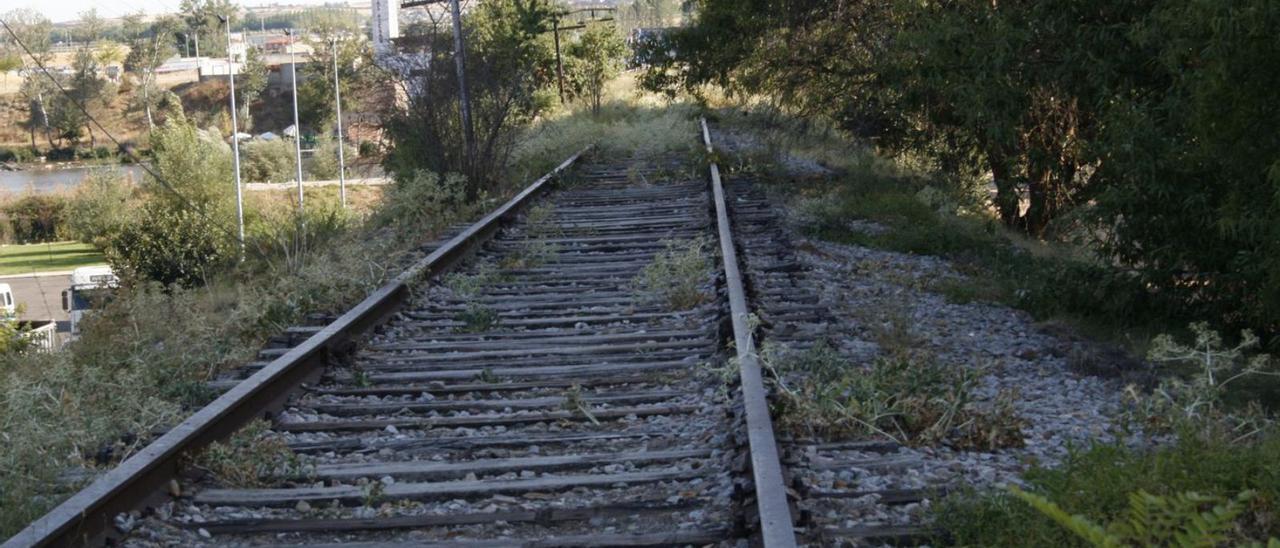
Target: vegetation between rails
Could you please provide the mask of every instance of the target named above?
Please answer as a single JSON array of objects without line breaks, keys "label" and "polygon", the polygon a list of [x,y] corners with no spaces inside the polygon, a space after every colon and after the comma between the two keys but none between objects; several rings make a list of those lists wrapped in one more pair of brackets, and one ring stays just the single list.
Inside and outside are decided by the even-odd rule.
[{"label": "vegetation between rails", "polygon": [[690,310],[710,300],[709,260],[711,256],[707,250],[711,244],[704,236],[688,240],[663,240],[664,249],[656,254],[652,262],[643,269],[632,281],[632,286],[643,299],[660,302],[673,311]]}]

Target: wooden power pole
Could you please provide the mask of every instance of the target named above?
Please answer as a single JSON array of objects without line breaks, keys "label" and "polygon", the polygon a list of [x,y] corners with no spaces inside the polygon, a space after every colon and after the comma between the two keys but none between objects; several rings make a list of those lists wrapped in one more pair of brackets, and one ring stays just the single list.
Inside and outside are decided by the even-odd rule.
[{"label": "wooden power pole", "polygon": [[[560,36],[560,31],[574,30],[586,28],[587,24],[592,23],[613,21],[613,17],[596,18],[596,11],[610,13],[615,12],[617,8],[607,7],[593,7],[574,10],[565,10],[554,14],[552,19],[557,75],[559,97],[561,104],[565,103],[564,77]],[[560,27],[560,18],[566,16],[584,12],[589,14],[588,18],[575,25]]]}]

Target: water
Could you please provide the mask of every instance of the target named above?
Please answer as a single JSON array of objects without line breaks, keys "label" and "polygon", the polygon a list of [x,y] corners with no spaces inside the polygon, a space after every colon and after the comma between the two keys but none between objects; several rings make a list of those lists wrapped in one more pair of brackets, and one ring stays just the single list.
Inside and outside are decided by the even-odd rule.
[{"label": "water", "polygon": [[20,171],[0,171],[0,194],[46,193],[72,189],[79,185],[92,170],[117,169],[136,183],[142,181],[144,173],[138,165],[112,165],[109,166],[75,167],[60,169],[46,169],[38,168]]}]

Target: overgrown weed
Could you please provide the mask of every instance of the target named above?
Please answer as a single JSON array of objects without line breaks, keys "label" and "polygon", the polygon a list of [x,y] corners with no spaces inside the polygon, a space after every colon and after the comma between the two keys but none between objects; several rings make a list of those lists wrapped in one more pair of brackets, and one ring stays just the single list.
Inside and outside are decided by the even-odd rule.
[{"label": "overgrown weed", "polygon": [[455,316],[454,320],[464,324],[455,331],[466,333],[479,333],[491,330],[499,324],[500,319],[498,313],[490,307],[478,302],[473,302],[468,304],[466,308]]},{"label": "overgrown weed", "polygon": [[671,310],[689,310],[710,300],[711,296],[709,290],[710,276],[709,261],[711,256],[708,251],[710,244],[706,238],[699,237],[688,240],[663,240],[664,250],[656,254],[652,262],[643,269],[632,281],[631,285],[642,299],[664,303]]},{"label": "overgrown weed", "polygon": [[900,353],[879,358],[865,368],[849,362],[828,344],[821,343],[801,353],[767,343],[761,351],[762,363],[774,373],[778,396],[774,401],[774,416],[780,427],[801,434],[826,439],[842,439],[860,436],[881,436],[905,444],[928,445],[945,444],[958,449],[989,450],[1022,445],[1025,422],[1014,410],[1012,396],[1003,394],[993,403],[984,405],[973,401],[972,392],[981,373],[962,368],[948,368],[931,363],[929,357],[921,353]]},{"label": "overgrown weed", "polygon": [[302,462],[299,456],[293,452],[283,438],[271,432],[269,422],[260,419],[252,421],[225,441],[213,443],[192,457],[192,466],[210,473],[217,482],[226,487],[241,488],[253,488],[267,486],[271,477],[296,476],[302,471]]},{"label": "overgrown weed", "polygon": [[[1149,450],[1109,444],[1074,449],[1059,468],[1034,467],[1023,474],[1026,490],[1050,501],[1070,515],[1078,515],[1094,523],[1113,523],[1129,512],[1131,497],[1137,493],[1176,498],[1190,492],[1222,500],[1233,499],[1250,490],[1257,493],[1245,503],[1243,513],[1232,520],[1232,529],[1226,541],[1216,545],[1239,545],[1280,535],[1280,466],[1276,465],[1280,449],[1280,436],[1272,432],[1248,443],[1227,444],[1220,438],[1210,440],[1195,432],[1180,434],[1176,443]],[[952,495],[932,510],[940,529],[946,531],[952,543],[965,546],[1084,546],[1088,544],[1044,514],[1008,492],[980,493],[971,492]],[[1191,516],[1181,511],[1169,523],[1186,523]]]}]

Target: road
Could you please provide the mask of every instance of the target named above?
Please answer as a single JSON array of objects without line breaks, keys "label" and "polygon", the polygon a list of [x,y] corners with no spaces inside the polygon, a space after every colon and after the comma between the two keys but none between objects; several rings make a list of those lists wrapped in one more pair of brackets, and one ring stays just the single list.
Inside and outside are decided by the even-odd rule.
[{"label": "road", "polygon": [[25,310],[19,317],[23,320],[47,320],[52,319],[62,321],[69,320],[68,314],[61,307],[61,293],[70,287],[70,272],[55,272],[53,273],[37,273],[33,275],[7,276],[0,277],[0,283],[8,283],[13,290],[15,303],[21,306],[25,304]]}]

